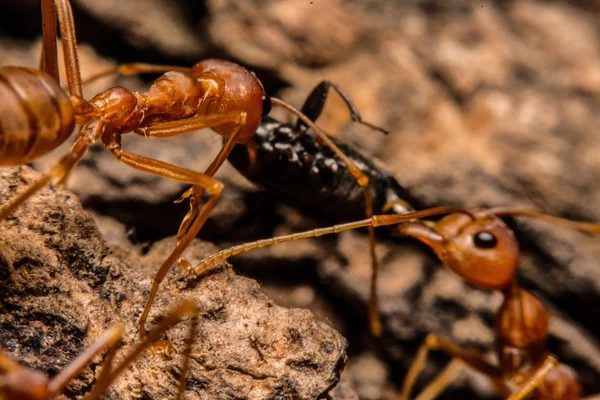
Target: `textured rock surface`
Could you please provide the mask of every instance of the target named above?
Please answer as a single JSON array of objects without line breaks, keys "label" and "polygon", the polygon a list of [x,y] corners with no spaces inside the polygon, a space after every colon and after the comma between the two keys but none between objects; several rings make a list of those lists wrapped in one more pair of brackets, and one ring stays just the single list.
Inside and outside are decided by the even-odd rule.
[{"label": "textured rock surface", "polygon": [[[125,350],[136,336],[138,318],[152,281],[153,273],[174,245],[173,239],[157,243],[148,254],[142,256],[125,243],[111,251],[103,242],[92,219],[84,212],[75,197],[69,192],[45,189],[40,195],[17,211],[15,215],[0,225],[0,276],[2,288],[0,295],[0,347],[29,366],[54,374],[78,354],[111,324],[122,320],[126,325]],[[151,324],[183,298],[194,298],[199,305],[200,326],[192,354],[190,381],[187,390],[190,398],[217,399],[243,398],[252,399],[313,399],[321,396],[334,386],[345,363],[346,340],[326,323],[318,322],[308,310],[282,308],[262,293],[257,282],[236,275],[227,269],[196,279],[186,279],[182,270],[176,267],[162,287],[150,316]],[[179,356],[169,357],[147,354],[110,389],[110,398],[171,398],[174,394]],[[1,202],[39,175],[25,167],[18,169],[5,169],[0,176]],[[69,397],[89,390],[94,378],[92,370],[88,369],[81,380],[69,387]],[[190,261],[200,259],[215,250],[211,245],[197,241],[187,252]],[[182,349],[187,323],[182,323],[167,333],[166,339],[171,340],[177,349]]]},{"label": "textured rock surface", "polygon": [[[331,79],[346,89],[366,119],[392,131],[385,137],[348,123],[348,114],[340,100],[332,96],[319,123],[327,130],[379,157],[425,206],[449,204],[467,206],[524,205],[560,215],[600,221],[600,149],[598,96],[600,89],[600,4],[596,1],[492,1],[296,0],[221,0],[164,2],[152,0],[153,8],[140,1],[107,0],[93,10],[82,0],[74,5],[81,39],[102,55],[82,60],[84,76],[95,70],[104,57],[121,62],[194,63],[197,57],[224,56],[254,69],[270,93],[300,106],[309,90],[321,79]],[[233,260],[237,270],[260,278],[277,302],[314,309],[321,318],[331,320],[351,342],[348,380],[359,396],[391,398],[423,337],[430,331],[450,338],[458,343],[489,351],[493,345],[492,319],[500,301],[498,295],[475,290],[441,267],[424,247],[413,243],[384,242],[379,249],[382,268],[380,287],[385,326],[384,337],[376,343],[367,336],[365,320],[368,267],[365,236],[358,232],[263,250]],[[598,312],[600,297],[599,239],[543,224],[519,220],[516,225],[523,252],[518,281],[536,294],[554,311],[549,348],[581,374],[585,394],[600,392],[600,356]],[[174,234],[186,207],[170,204],[185,188],[177,184],[140,174],[118,164],[107,152],[98,148],[84,162],[69,182],[84,204],[103,218],[112,216],[127,224],[127,229],[101,229],[116,240],[131,239],[151,243]],[[255,191],[229,168],[218,175],[227,183],[222,202],[201,236],[223,247],[231,243],[320,226],[278,203],[272,195]],[[40,25],[35,2],[0,2],[3,17],[0,62],[35,66],[38,52],[30,45]],[[126,138],[125,148],[199,170],[207,166],[221,141],[213,133],[203,132],[161,141]],[[492,393],[485,380],[466,373],[446,396],[479,399]],[[364,354],[374,354],[386,369],[371,368],[369,380],[360,375]],[[147,29],[148,20],[157,25],[155,9],[171,8],[157,31]],[[434,356],[422,384],[447,360]],[[173,38],[161,37],[162,27],[179,27]],[[120,79],[128,87],[143,88],[144,83]],[[129,11],[115,23],[115,9]],[[195,36],[197,43],[172,42]],[[112,84],[109,79],[89,94]],[[49,161],[42,160],[37,167],[47,169]],[[185,45],[194,51],[182,55]]]}]

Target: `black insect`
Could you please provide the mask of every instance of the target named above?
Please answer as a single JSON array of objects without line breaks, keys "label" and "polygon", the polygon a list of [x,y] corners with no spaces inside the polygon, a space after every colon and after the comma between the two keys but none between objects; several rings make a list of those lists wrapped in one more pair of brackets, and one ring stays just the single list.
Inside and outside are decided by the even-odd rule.
[{"label": "black insect", "polygon": [[[252,141],[234,148],[227,159],[248,179],[273,193],[281,199],[304,213],[328,224],[336,224],[378,214],[404,214],[415,210],[411,205],[415,203],[393,175],[386,171],[382,163],[372,157],[368,157],[354,146],[334,138],[329,138],[350,160],[366,179],[357,179],[356,174],[349,170],[344,162],[332,152],[327,144],[321,142],[305,123],[299,120],[294,124],[286,124],[269,117],[264,117]],[[306,100],[301,110],[311,121],[316,121],[321,114],[330,89],[334,89],[346,103],[353,121],[386,134],[385,130],[364,121],[346,93],[336,85],[328,81],[323,81],[315,87]],[[370,305],[371,327],[374,334],[378,335],[381,329],[377,310],[376,287],[377,268],[374,231],[370,228],[369,237],[373,270]]]}]

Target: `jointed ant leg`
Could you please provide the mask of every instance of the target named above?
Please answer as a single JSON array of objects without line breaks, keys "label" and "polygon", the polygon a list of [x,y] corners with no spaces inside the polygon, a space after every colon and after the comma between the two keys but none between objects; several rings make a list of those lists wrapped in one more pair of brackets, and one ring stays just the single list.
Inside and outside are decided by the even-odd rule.
[{"label": "jointed ant leg", "polygon": [[[271,98],[272,103],[283,107],[293,114],[297,116],[302,123],[312,130],[321,141],[334,152],[337,157],[343,162],[348,170],[356,180],[357,184],[363,188],[365,193],[365,213],[367,218],[373,217],[372,199],[369,186],[369,178],[357,167],[355,163],[342,152],[325,133],[324,133],[306,116],[302,113],[281,100],[275,98]],[[379,313],[377,295],[377,286],[378,264],[376,256],[376,247],[374,227],[369,226],[369,245],[372,264],[372,276],[370,289],[369,310],[370,325],[371,331],[375,336],[380,336],[382,327]],[[311,109],[314,107],[308,107],[305,102],[305,107]],[[316,112],[317,117],[320,111]],[[315,115],[315,109],[312,114]]]},{"label": "jointed ant leg", "polygon": [[[95,400],[101,396],[109,386],[128,366],[132,362],[146,349],[150,347],[164,332],[180,322],[187,316],[193,316],[186,342],[186,346],[184,352],[184,357],[176,399],[182,399],[189,369],[189,360],[194,339],[197,333],[198,324],[197,313],[198,310],[196,304],[190,300],[186,300],[178,305],[165,316],[159,325],[149,332],[145,339],[138,342],[135,346],[115,368],[111,366],[109,375],[98,381],[93,390],[86,396],[84,400]],[[101,375],[104,374],[104,370]]]},{"label": "jointed ant leg", "polygon": [[211,196],[201,209],[196,219],[190,228],[190,232],[182,237],[178,242],[173,252],[164,262],[156,274],[153,283],[146,305],[139,322],[141,339],[145,337],[145,325],[150,309],[158,290],[160,284],[172,266],[196,235],[207,219],[219,198],[223,187],[222,183],[204,174],[170,164],[127,152],[121,149],[120,134],[116,133],[102,137],[103,143],[112,152],[116,159],[136,169],[156,175],[188,183],[207,190]]},{"label": "jointed ant leg", "polygon": [[[199,207],[203,191],[203,188],[197,186],[193,186],[185,192],[176,202],[181,202],[186,198],[190,198],[190,210],[183,219],[177,234],[178,241],[190,231],[190,226],[197,217],[199,212]],[[229,137],[213,161],[205,171],[204,174],[212,177],[225,161],[236,144],[237,132]],[[194,236],[198,233],[197,231]]]},{"label": "jointed ant leg", "polygon": [[58,64],[57,45],[56,17],[58,16],[63,47],[63,56],[70,95],[82,99],[82,86],[74,21],[71,5],[69,0],[42,0],[41,7],[42,11],[43,37],[40,64],[40,69],[51,76],[60,84]]},{"label": "jointed ant leg", "polygon": [[112,354],[116,348],[120,343],[124,330],[124,326],[120,324],[106,331],[89,347],[50,381],[48,386],[49,392],[49,398],[53,398],[61,392],[67,384],[79,374],[92,360],[95,356],[103,350],[108,348]]},{"label": "jointed ant leg", "polygon": [[41,4],[42,20],[43,33],[40,63],[40,69],[55,79],[57,83],[60,83],[58,65],[57,38],[57,25],[56,6],[54,0],[42,0]]},{"label": "jointed ant leg", "polygon": [[428,384],[414,400],[432,400],[438,397],[443,391],[447,387],[453,382],[460,373],[464,367],[464,365],[459,359],[453,359],[435,378],[435,379]]},{"label": "jointed ant leg", "polygon": [[[347,93],[337,85],[329,81],[325,80],[321,82],[314,88],[306,99],[300,111],[313,122],[319,118],[324,107],[330,88],[334,89],[346,104],[350,113],[352,121],[386,134],[388,133],[388,131],[380,127],[374,125],[363,120],[358,110]],[[296,126],[305,125],[301,120],[297,120]]]},{"label": "jointed ant leg", "polygon": [[[161,138],[174,136],[196,130],[219,125],[224,123],[233,122],[242,127],[245,123],[247,113],[235,111],[216,114],[202,115],[183,120],[162,123],[143,128],[137,130],[136,133],[147,137],[157,137]],[[190,210],[183,220],[178,231],[177,237],[178,241],[188,232],[191,224],[195,219],[198,216],[200,201],[204,188],[200,186],[194,186],[182,194],[182,196],[175,202],[180,202],[187,198],[190,198]],[[224,162],[235,145],[239,129],[235,133],[231,134],[226,142],[216,157],[204,173],[205,176],[212,177]]]},{"label": "jointed ant leg", "polygon": [[[482,353],[473,350],[460,348],[449,341],[431,333],[426,339],[419,349],[415,358],[405,378],[399,400],[408,400],[416,380],[426,363],[428,354],[430,350],[436,350],[444,352],[451,357],[460,361],[488,377],[498,386],[503,376],[501,370],[487,361]],[[435,380],[426,388],[426,392],[419,395],[418,399],[423,400],[430,399],[429,394],[433,395],[441,392],[451,381],[452,374],[459,371],[452,371],[448,372],[444,371],[448,376],[441,375],[441,378]]]},{"label": "jointed ant leg", "polygon": [[181,134],[212,127],[227,123],[234,123],[240,125],[245,124],[246,118],[246,112],[234,111],[232,112],[224,112],[197,116],[185,119],[178,120],[156,124],[145,127],[139,128],[135,131],[136,134],[148,137],[162,138],[175,136]]},{"label": "jointed ant leg", "polygon": [[528,379],[520,386],[518,390],[511,395],[507,400],[522,400],[543,383],[548,373],[554,368],[558,367],[558,362],[556,358],[550,355],[548,355],[544,361]]}]

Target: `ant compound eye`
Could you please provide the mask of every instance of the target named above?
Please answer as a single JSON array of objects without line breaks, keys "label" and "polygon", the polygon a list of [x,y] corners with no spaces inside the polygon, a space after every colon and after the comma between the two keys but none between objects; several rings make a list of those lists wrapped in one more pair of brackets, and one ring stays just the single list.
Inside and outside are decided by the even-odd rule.
[{"label": "ant compound eye", "polygon": [[474,243],[477,247],[487,249],[494,248],[498,242],[497,237],[493,234],[487,231],[480,231],[474,235],[473,239]]},{"label": "ant compound eye", "polygon": [[262,117],[266,117],[270,113],[272,108],[272,104],[270,99],[267,95],[263,95],[262,100]]}]

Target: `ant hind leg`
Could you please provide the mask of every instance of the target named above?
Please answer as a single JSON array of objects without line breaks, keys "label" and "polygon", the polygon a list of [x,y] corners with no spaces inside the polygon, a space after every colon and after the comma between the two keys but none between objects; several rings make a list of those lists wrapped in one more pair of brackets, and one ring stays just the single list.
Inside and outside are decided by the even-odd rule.
[{"label": "ant hind leg", "polygon": [[408,400],[418,376],[425,366],[429,352],[433,350],[441,351],[454,359],[451,362],[438,377],[427,386],[416,399],[421,400],[428,400],[432,399],[440,393],[452,382],[454,377],[460,372],[460,369],[466,365],[488,377],[497,388],[501,394],[506,394],[510,393],[507,387],[502,383],[503,373],[498,367],[491,364],[486,360],[484,354],[470,349],[462,349],[451,342],[436,335],[429,334],[419,349],[405,377],[401,393],[397,400]]},{"label": "ant hind leg", "polygon": [[198,308],[195,302],[191,300],[185,300],[176,306],[166,315],[158,326],[148,333],[144,340],[138,341],[133,348],[113,369],[111,364],[108,373],[102,371],[101,378],[96,384],[93,390],[86,396],[84,400],[97,400],[124,370],[145,350],[151,347],[156,340],[158,340],[163,333],[183,320],[186,316],[192,316],[191,326],[186,341],[177,394],[175,398],[178,400],[182,398],[186,383],[189,367],[189,360],[194,339],[197,333],[198,327],[198,320],[197,318]]}]

